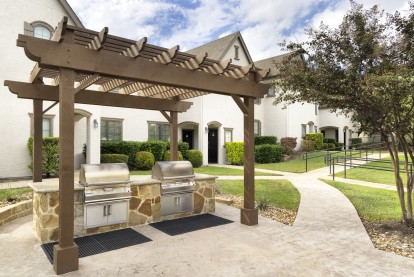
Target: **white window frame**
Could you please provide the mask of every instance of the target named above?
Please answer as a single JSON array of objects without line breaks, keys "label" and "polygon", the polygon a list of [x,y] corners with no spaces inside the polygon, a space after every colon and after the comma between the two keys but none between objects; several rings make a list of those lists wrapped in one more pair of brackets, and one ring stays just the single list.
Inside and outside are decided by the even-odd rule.
[{"label": "white window frame", "polygon": [[[166,122],[152,121],[148,121],[148,140],[155,140],[170,141],[170,123]],[[155,138],[156,139],[151,138],[150,129],[150,125],[153,124],[157,125],[156,129],[157,128],[161,128],[161,125],[166,126],[164,125],[168,126],[168,136],[166,140],[165,139],[161,139],[161,137]],[[159,130],[159,135],[161,135],[161,130]]]},{"label": "white window frame", "polygon": [[[101,141],[122,141],[123,139],[123,123],[124,119],[116,118],[108,118],[102,117],[100,120],[100,127],[101,137]],[[119,122],[120,124],[120,129],[121,127],[120,134],[120,139],[118,140],[110,140],[109,137],[108,129],[106,130],[107,134],[106,139],[102,139],[105,137],[101,135],[103,134],[102,133],[103,121],[112,122]]]}]

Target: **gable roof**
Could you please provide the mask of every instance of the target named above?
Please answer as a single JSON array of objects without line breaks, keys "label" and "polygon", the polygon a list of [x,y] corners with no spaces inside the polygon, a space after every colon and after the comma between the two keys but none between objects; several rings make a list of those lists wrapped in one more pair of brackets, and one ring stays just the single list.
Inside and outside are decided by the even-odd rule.
[{"label": "gable roof", "polygon": [[250,64],[254,63],[245,44],[240,32],[236,32],[223,37],[187,51],[186,52],[194,55],[208,53],[208,57],[212,59],[218,60],[222,60],[224,56],[238,38],[240,42]]},{"label": "gable roof", "polygon": [[82,23],[71,7],[66,0],[58,0],[65,10],[70,17],[73,21],[77,27],[85,28],[84,27]]},{"label": "gable roof", "polygon": [[285,54],[284,54],[253,62],[255,63],[254,64],[257,68],[264,69],[268,68],[271,70],[270,71],[266,78],[270,78],[275,76],[278,74],[279,70],[277,67],[277,64],[281,63],[285,57],[286,57],[292,53],[287,53]]}]

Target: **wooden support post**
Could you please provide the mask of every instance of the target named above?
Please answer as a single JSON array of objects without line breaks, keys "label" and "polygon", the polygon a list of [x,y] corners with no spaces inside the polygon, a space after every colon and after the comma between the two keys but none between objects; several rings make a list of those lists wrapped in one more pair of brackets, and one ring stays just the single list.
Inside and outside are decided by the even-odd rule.
[{"label": "wooden support post", "polygon": [[33,157],[32,161],[33,169],[33,182],[42,182],[42,170],[43,172],[42,165],[42,133],[43,105],[43,101],[35,99],[33,102],[33,131],[34,129],[33,138]]},{"label": "wooden support post", "polygon": [[178,113],[176,112],[170,112],[170,116],[171,120],[170,125],[170,160],[173,161],[177,161],[178,159]]},{"label": "wooden support post", "polygon": [[255,206],[254,195],[255,194],[254,183],[255,179],[254,178],[254,99],[256,98],[250,97],[244,97],[244,103],[248,112],[244,114],[244,206],[241,210],[241,223],[249,226],[258,224],[258,210]]},{"label": "wooden support post", "polygon": [[75,71],[68,69],[60,68],[59,102],[59,170],[59,229],[58,236],[59,244],[54,246],[54,261],[53,268],[57,274],[63,274],[69,272],[79,270],[78,246],[74,242],[74,150],[74,91]]}]

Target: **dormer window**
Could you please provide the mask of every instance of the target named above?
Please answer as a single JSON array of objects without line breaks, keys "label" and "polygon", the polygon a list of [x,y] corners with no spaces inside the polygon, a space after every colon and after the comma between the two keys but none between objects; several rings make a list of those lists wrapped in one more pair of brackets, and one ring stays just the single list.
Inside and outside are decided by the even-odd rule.
[{"label": "dormer window", "polygon": [[235,60],[239,60],[239,46],[236,46],[235,44],[234,48],[235,52],[234,53],[234,58]]},{"label": "dormer window", "polygon": [[45,39],[49,40],[51,37],[53,32],[53,28],[48,24],[44,22],[40,21],[35,21],[31,23],[25,22],[24,23],[24,30],[25,35],[33,36],[33,37]]}]

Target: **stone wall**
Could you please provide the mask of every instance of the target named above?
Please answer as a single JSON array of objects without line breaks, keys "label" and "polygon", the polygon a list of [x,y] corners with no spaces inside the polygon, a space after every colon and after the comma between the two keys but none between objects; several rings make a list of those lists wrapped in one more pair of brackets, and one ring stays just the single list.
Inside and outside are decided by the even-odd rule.
[{"label": "stone wall", "polygon": [[[53,191],[39,192],[33,191],[33,227],[38,237],[42,243],[58,240],[59,222],[59,191]],[[74,198],[74,231],[75,237],[82,236],[85,234],[83,217],[84,195],[83,190],[76,190]]]},{"label": "stone wall", "polygon": [[32,201],[31,199],[29,200],[23,201],[1,208],[0,209],[0,226],[4,225],[18,218],[28,215],[32,213]]},{"label": "stone wall", "polygon": [[[160,182],[156,180],[150,179],[131,183],[131,196],[129,203],[128,223],[115,224],[86,229],[84,227],[84,193],[83,189],[75,187],[74,204],[74,236],[79,237],[91,234],[105,232],[149,223],[206,213],[215,211],[215,177],[203,177],[201,178],[196,178],[196,188],[194,192],[194,212],[189,212],[165,216],[161,216],[160,212],[161,206],[161,201]],[[33,190],[33,227],[38,237],[42,243],[58,240],[59,222],[59,196],[58,187],[45,188],[39,185],[32,185]]]}]

